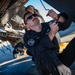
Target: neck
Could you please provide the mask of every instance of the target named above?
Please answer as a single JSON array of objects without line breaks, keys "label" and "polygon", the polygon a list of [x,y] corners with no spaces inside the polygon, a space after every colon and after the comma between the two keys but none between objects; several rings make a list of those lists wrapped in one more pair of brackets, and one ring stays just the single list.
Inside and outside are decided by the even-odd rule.
[{"label": "neck", "polygon": [[37,32],[41,32],[42,28],[42,25],[40,24],[38,25],[37,25],[31,28],[31,30],[33,30]]}]

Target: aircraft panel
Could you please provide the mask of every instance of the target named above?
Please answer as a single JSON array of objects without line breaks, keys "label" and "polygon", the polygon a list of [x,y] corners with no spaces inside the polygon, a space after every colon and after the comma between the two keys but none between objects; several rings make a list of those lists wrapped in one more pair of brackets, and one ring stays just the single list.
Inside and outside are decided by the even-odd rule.
[{"label": "aircraft panel", "polygon": [[[73,21],[75,22],[75,0],[44,0],[44,1],[56,9],[60,12],[66,12]],[[47,7],[46,6],[46,8],[47,8]]]}]

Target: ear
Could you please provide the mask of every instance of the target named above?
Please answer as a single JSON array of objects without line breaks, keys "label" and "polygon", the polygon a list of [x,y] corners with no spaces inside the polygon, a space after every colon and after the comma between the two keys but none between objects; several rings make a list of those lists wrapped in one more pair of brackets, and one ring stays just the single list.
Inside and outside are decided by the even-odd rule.
[{"label": "ear", "polygon": [[30,30],[29,25],[27,23],[26,26],[27,30]]},{"label": "ear", "polygon": [[28,28],[30,26],[27,24],[25,24],[26,28]]}]

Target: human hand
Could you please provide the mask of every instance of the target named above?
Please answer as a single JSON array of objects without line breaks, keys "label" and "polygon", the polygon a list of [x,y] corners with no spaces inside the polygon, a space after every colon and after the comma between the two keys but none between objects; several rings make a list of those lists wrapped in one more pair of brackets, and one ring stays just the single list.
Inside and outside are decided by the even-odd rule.
[{"label": "human hand", "polygon": [[54,22],[50,25],[50,29],[52,29],[50,31],[51,33],[56,35],[57,31],[58,33],[59,28],[58,23]]},{"label": "human hand", "polygon": [[58,16],[56,12],[52,9],[50,11],[49,9],[47,16],[49,16],[56,20],[58,19]]},{"label": "human hand", "polygon": [[72,75],[71,70],[69,68],[62,64],[63,65],[59,65],[57,68],[59,72],[60,75]]},{"label": "human hand", "polygon": [[54,37],[58,31],[59,30],[58,23],[54,22],[51,24],[50,25],[50,29],[51,29],[49,34],[48,35],[51,41],[52,40],[53,40]]}]

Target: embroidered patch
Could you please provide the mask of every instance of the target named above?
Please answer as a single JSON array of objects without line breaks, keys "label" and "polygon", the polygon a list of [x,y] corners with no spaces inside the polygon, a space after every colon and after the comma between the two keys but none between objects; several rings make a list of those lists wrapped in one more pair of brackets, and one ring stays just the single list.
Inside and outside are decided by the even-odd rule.
[{"label": "embroidered patch", "polygon": [[35,42],[35,40],[31,38],[31,39],[28,40],[28,44],[29,46],[33,46]]}]

